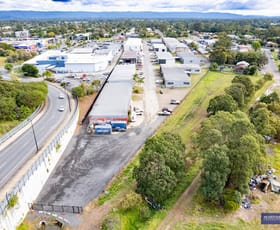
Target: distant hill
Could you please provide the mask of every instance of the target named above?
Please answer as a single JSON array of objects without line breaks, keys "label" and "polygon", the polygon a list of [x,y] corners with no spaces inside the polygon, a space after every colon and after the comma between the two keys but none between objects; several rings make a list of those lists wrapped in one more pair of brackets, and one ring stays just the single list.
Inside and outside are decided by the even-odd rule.
[{"label": "distant hill", "polygon": [[31,20],[40,19],[38,20],[61,19],[67,20],[74,19],[78,19],[82,20],[87,19],[130,19],[128,18],[137,19],[237,19],[260,18],[265,18],[262,16],[253,16],[249,15],[245,16],[236,14],[224,13],[217,13],[213,12],[209,13],[193,12],[84,12],[54,11],[0,11],[0,20]]}]

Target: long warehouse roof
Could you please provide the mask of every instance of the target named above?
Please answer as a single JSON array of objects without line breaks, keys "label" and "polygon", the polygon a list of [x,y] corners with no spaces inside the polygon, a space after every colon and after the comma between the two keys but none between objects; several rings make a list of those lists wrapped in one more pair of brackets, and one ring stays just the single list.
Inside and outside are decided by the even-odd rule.
[{"label": "long warehouse roof", "polygon": [[108,80],[110,82],[128,81],[132,81],[134,75],[136,71],[136,65],[134,64],[124,64],[120,65],[116,65]]},{"label": "long warehouse roof", "polygon": [[127,117],[132,93],[132,83],[130,82],[115,82],[113,83],[107,82],[102,91],[96,101],[92,109],[89,114],[89,117],[96,119],[101,118],[120,118]]}]

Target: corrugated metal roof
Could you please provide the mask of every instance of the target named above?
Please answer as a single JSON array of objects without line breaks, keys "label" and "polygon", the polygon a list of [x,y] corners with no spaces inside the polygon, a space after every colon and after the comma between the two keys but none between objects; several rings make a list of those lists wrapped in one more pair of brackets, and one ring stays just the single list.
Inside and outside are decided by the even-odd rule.
[{"label": "corrugated metal roof", "polygon": [[113,71],[110,76],[109,80],[107,81],[111,82],[128,81],[132,81],[134,75],[136,71],[136,65],[134,64],[123,64],[121,65],[116,65]]},{"label": "corrugated metal roof", "polygon": [[102,91],[96,101],[92,109],[89,114],[89,117],[94,119],[103,118],[107,119],[120,118],[126,118],[128,117],[128,113],[132,91],[132,83],[128,82],[115,82],[113,83],[107,82]]},{"label": "corrugated metal roof", "polygon": [[161,70],[163,74],[165,81],[190,81],[190,77],[189,76],[185,71],[182,65],[177,67],[173,65],[168,66],[164,65],[161,65]]}]

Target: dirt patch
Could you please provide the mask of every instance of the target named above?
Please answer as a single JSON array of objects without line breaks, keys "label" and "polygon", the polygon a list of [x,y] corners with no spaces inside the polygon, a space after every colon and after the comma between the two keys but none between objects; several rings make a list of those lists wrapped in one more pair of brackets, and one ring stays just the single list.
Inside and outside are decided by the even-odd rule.
[{"label": "dirt patch", "polygon": [[78,133],[83,120],[90,108],[94,100],[97,95],[96,93],[91,95],[85,96],[79,99],[79,117],[78,122],[79,126],[78,124],[76,131]]}]

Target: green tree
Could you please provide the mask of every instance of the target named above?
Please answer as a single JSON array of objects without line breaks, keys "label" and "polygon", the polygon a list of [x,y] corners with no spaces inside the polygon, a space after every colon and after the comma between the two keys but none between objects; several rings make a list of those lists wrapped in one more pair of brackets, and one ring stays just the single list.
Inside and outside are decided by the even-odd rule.
[{"label": "green tree", "polygon": [[219,66],[216,62],[212,62],[210,65],[209,69],[212,71],[217,71],[219,67]]},{"label": "green tree", "polygon": [[253,41],[251,45],[252,45],[252,48],[256,51],[260,50],[261,47],[261,43],[258,41]]},{"label": "green tree", "polygon": [[13,68],[13,65],[10,63],[6,63],[4,67],[6,70],[10,72]]},{"label": "green tree", "polygon": [[165,163],[164,157],[160,154],[155,152],[151,152],[151,153],[140,156],[140,163],[138,167],[134,168],[133,175],[136,180],[137,184],[136,192],[143,195],[148,197],[159,203],[161,203],[167,199],[171,194],[176,186],[177,182],[176,177],[174,173]]},{"label": "green tree", "polygon": [[268,104],[275,103],[273,102],[279,103],[280,101],[278,94],[274,91],[275,92],[270,93],[272,94],[266,95],[262,95],[260,98],[260,102],[262,102]]},{"label": "green tree", "polygon": [[247,76],[238,75],[233,78],[232,83],[239,83],[243,85],[244,85],[245,89],[244,94],[244,96],[249,97],[250,97],[255,93],[255,89],[254,85],[251,80],[248,76]]},{"label": "green tree", "polygon": [[229,159],[227,155],[228,150],[226,146],[221,146],[214,145],[214,146],[204,152],[205,157],[202,168],[203,168],[202,172],[201,181],[201,189],[202,193],[206,199],[206,200],[211,201],[211,200],[218,201],[223,193],[230,171],[230,164]]},{"label": "green tree", "polygon": [[24,64],[21,69],[22,69],[23,73],[28,76],[34,77],[38,77],[38,75],[39,71],[37,67],[31,64]]},{"label": "green tree", "polygon": [[79,86],[72,88],[71,92],[72,90],[72,95],[78,97],[83,97],[84,95],[84,89],[80,86]]},{"label": "green tree", "polygon": [[209,59],[211,62],[215,62],[219,65],[224,65],[226,61],[226,52],[222,49],[216,49],[212,51],[209,57]]},{"label": "green tree", "polygon": [[15,111],[16,105],[14,98],[1,98],[0,103],[0,120],[5,121],[10,121],[15,119],[16,117]]},{"label": "green tree", "polygon": [[244,94],[245,90],[245,86],[243,84],[237,83],[235,83],[225,89],[226,94],[230,95],[237,103],[239,108],[242,108],[244,106],[245,102],[245,98]]},{"label": "green tree", "polygon": [[207,112],[210,114],[214,114],[219,111],[224,111],[231,112],[236,111],[238,107],[236,101],[229,95],[219,95],[217,96],[216,96],[209,101],[209,106],[208,104]]}]

